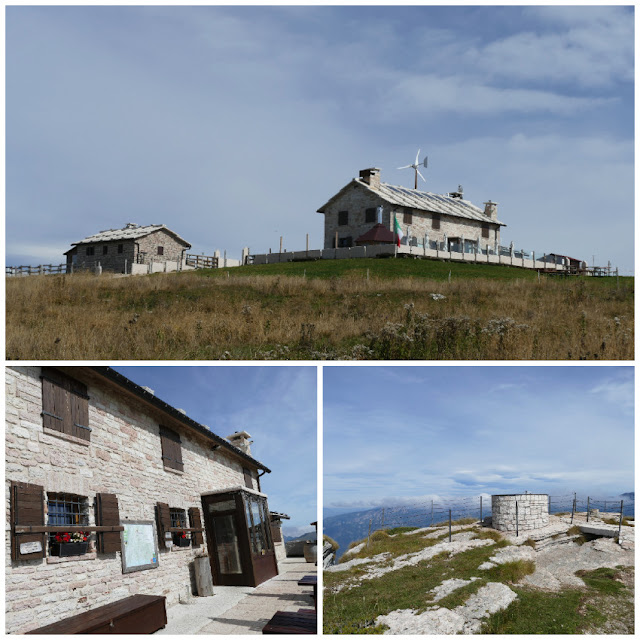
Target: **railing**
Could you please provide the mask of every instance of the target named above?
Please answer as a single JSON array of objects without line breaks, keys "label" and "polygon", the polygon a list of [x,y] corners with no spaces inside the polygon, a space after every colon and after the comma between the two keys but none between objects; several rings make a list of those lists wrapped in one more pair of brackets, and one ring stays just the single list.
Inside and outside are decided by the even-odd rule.
[{"label": "railing", "polygon": [[5,267],[6,276],[10,277],[17,276],[42,275],[57,274],[62,274],[67,272],[67,265],[66,264],[52,265],[26,266],[9,266]]},{"label": "railing", "polygon": [[186,254],[186,265],[196,268],[207,268],[214,269],[219,267],[219,258],[216,256],[206,256],[194,254]]}]

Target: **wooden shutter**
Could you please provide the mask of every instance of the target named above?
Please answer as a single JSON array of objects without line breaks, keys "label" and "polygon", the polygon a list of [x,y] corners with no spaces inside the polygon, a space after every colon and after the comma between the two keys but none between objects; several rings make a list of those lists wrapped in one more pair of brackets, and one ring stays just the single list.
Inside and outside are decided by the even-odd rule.
[{"label": "wooden shutter", "polygon": [[280,523],[271,523],[271,532],[272,538],[274,543],[277,543],[282,542],[281,528]]},{"label": "wooden shutter", "polygon": [[[96,525],[101,526],[119,526],[120,524],[118,501],[116,494],[101,493],[96,494]],[[102,553],[113,553],[117,551],[121,551],[121,537],[120,532],[102,532],[98,534],[98,550]]]},{"label": "wooden shutter", "polygon": [[246,468],[243,468],[244,479],[245,485],[247,488],[254,489],[253,480],[250,470]]},{"label": "wooden shutter", "polygon": [[[196,507],[190,507],[188,510],[189,517],[190,527],[194,529],[202,529],[202,524],[200,514],[200,510]],[[204,541],[202,531],[197,532],[192,532],[191,537],[192,542],[192,546],[197,547],[203,544]]]},{"label": "wooden shutter", "polygon": [[440,225],[440,215],[438,214],[433,214],[432,217],[432,229],[438,230],[441,228]]},{"label": "wooden shutter", "polygon": [[412,224],[412,209],[408,207],[404,207],[403,219],[403,223],[408,224]]},{"label": "wooden shutter", "polygon": [[44,368],[42,372],[43,392],[43,409],[42,413],[44,426],[51,429],[89,441],[91,430],[89,426],[87,386],[54,369]]},{"label": "wooden shutter", "polygon": [[482,237],[485,238],[489,238],[490,236],[490,228],[488,224],[483,224],[482,227]]},{"label": "wooden shutter", "polygon": [[182,471],[185,469],[182,461],[181,440],[179,434],[171,430],[161,426],[160,429],[161,444],[162,450],[162,458],[164,466],[177,470]]},{"label": "wooden shutter", "polygon": [[168,504],[158,502],[156,506],[156,510],[158,530],[158,535],[160,542],[159,548],[165,549],[165,534],[171,527],[171,523],[170,508]]},{"label": "wooden shutter", "polygon": [[338,214],[338,225],[342,226],[343,225],[347,225],[348,223],[348,211],[340,211]]},{"label": "wooden shutter", "polygon": [[367,223],[376,222],[376,208],[367,208],[365,211],[365,222]]},{"label": "wooden shutter", "polygon": [[[44,491],[42,486],[15,482],[11,481],[10,489],[11,493],[10,508],[11,527],[12,531],[11,542],[11,554],[12,560],[34,559],[45,558],[45,533],[15,533],[14,527],[20,525],[44,526]],[[40,542],[41,550],[28,553],[20,553],[20,546],[31,542]]]}]

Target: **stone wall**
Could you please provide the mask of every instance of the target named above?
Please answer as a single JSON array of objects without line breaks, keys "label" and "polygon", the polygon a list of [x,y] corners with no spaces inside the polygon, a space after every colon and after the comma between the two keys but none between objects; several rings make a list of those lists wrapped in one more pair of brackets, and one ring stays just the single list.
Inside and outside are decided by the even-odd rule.
[{"label": "stone wall", "polygon": [[548,503],[549,496],[545,494],[519,494],[515,495],[492,495],[492,528],[501,531],[516,531],[516,501],[518,513],[518,531],[526,531],[547,526],[549,522]]},{"label": "stone wall", "polygon": [[[66,492],[89,498],[89,525],[95,525],[94,499],[97,492],[115,493],[118,499],[120,519],[155,521],[155,506],[158,501],[188,511],[189,507],[199,507],[204,524],[200,495],[206,492],[244,485],[243,466],[253,466],[221,448],[214,451],[206,438],[167,420],[163,422],[181,435],[184,473],[163,468],[158,418],[152,417],[150,409],[135,400],[127,401],[108,388],[89,383],[89,424],[92,429],[90,443],[44,430],[42,418],[42,385],[39,367],[6,368],[6,458],[5,471],[6,493],[6,630],[11,633],[21,633],[136,593],[166,595],[168,606],[192,593],[190,566],[196,552],[207,551],[206,532],[204,546],[166,549],[160,547],[158,568],[122,574],[121,553],[99,554],[95,552],[95,533],[91,537],[90,553],[79,557],[12,561],[10,551],[9,494],[10,480],[42,485],[46,492]],[[252,468],[253,477],[256,482],[256,469]]]},{"label": "stone wall", "polygon": [[[392,205],[384,201],[374,192],[353,182],[342,195],[325,208],[324,235],[324,249],[333,248],[337,231],[339,239],[350,237],[353,242],[377,223],[377,212],[374,222],[366,222],[366,209],[383,206],[382,224],[393,232],[393,220],[396,215],[404,235],[408,233],[422,240],[427,232],[430,240],[442,242],[446,234],[447,238],[463,237],[467,240],[479,241],[484,249],[488,243],[491,247],[500,242],[500,226],[487,219],[486,224],[490,225],[489,238],[482,238],[482,222],[469,219],[459,218],[444,214],[440,215],[440,230],[432,230],[432,214],[423,211]],[[338,225],[339,211],[348,211],[348,225]],[[404,222],[404,212],[412,212],[412,223],[409,225]]]}]

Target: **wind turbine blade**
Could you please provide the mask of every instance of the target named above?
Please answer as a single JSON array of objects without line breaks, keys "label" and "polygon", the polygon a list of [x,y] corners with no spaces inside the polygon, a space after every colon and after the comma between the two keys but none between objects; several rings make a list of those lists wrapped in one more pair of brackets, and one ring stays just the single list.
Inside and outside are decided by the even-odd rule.
[{"label": "wind turbine blade", "polygon": [[419,161],[420,149],[419,149],[416,156],[415,164],[418,165],[419,163]]},{"label": "wind turbine blade", "polygon": [[398,170],[408,168],[415,168],[411,165],[406,165],[408,166],[399,167]]},{"label": "wind turbine blade", "polygon": [[416,171],[417,173],[424,182],[426,182],[426,180],[422,175],[418,169],[416,167]]}]

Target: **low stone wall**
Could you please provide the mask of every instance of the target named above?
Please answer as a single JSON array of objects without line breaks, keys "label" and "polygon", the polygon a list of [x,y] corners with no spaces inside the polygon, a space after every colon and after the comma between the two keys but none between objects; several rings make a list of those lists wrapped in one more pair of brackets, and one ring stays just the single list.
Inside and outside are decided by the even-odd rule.
[{"label": "low stone wall", "polygon": [[549,525],[548,502],[548,494],[514,494],[512,495],[492,495],[492,525],[494,529],[501,531],[516,531],[516,502],[517,504],[517,527],[519,531],[526,531],[540,528]]}]

